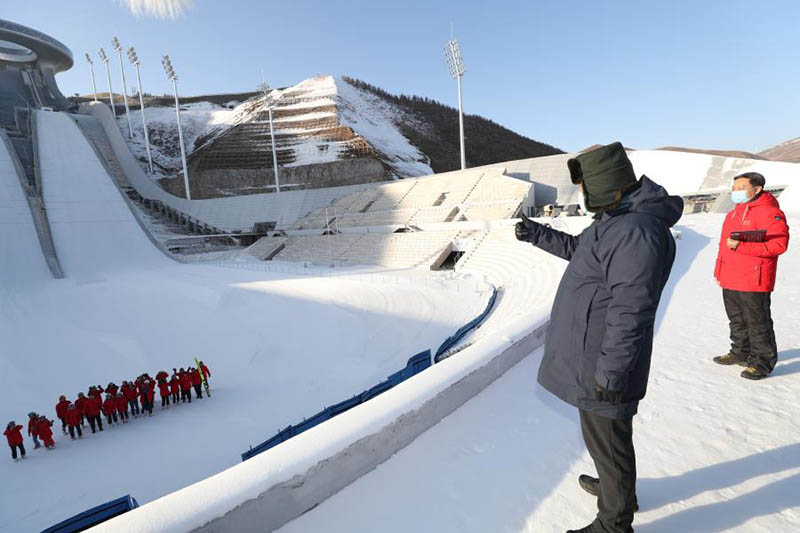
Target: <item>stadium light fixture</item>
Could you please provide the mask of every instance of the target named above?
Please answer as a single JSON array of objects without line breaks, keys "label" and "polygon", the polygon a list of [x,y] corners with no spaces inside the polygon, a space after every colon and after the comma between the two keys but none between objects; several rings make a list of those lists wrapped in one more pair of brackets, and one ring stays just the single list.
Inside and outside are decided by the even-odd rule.
[{"label": "stadium light fixture", "polygon": [[94,97],[94,101],[97,102],[98,100],[96,84],[95,76],[93,68],[93,62],[88,52],[86,52],[85,57],[89,65],[90,69]]},{"label": "stadium light fixture", "polygon": [[132,125],[129,112],[129,108],[127,96],[127,88],[124,70],[124,64],[122,58],[122,48],[116,36],[114,36],[112,40],[112,46],[114,50],[118,52],[120,63],[121,79],[122,81],[123,97],[127,122],[129,127],[129,138],[133,137]]},{"label": "stadium light fixture", "polygon": [[162,58],[162,65],[169,80],[173,82],[174,94],[176,110],[176,115],[181,155],[184,174],[184,178],[186,194],[186,199],[191,200],[187,165],[180,116],[179,98],[177,88],[177,82],[178,78],[171,63],[171,61],[168,55],[164,55]]},{"label": "stadium light fixture", "polygon": [[143,125],[145,143],[150,173],[153,173],[153,167],[149,141],[149,137],[144,108],[143,94],[142,90],[140,74],[140,61],[133,46],[130,46],[127,51],[127,55],[131,63],[136,69],[138,93],[139,97],[141,114]]},{"label": "stadium light fixture", "polygon": [[276,193],[280,193],[280,182],[275,140],[274,135],[272,109],[273,111],[273,104],[268,101],[268,97],[269,85],[265,82],[263,71],[262,72],[262,83],[258,85],[258,88],[263,91],[266,105],[268,110],[271,142],[272,147],[273,165],[276,187]]},{"label": "stadium light fixture", "polygon": [[463,117],[462,96],[462,77],[466,71],[464,65],[458,42],[453,36],[447,43],[444,49],[448,67],[451,78],[457,79],[458,85],[459,128],[460,140],[460,161],[462,170],[466,168],[465,156],[464,133]]},{"label": "stadium light fixture", "polygon": [[107,75],[108,88],[109,94],[109,98],[113,116],[116,118],[116,114],[113,96],[113,92],[112,88],[110,70],[109,59],[106,53],[102,47],[99,50],[98,54],[101,60],[105,64]]}]

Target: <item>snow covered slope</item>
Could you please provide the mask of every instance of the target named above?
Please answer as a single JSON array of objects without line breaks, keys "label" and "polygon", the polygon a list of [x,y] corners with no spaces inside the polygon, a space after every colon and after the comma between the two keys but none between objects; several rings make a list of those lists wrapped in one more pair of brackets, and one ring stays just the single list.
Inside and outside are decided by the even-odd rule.
[{"label": "snow covered slope", "polygon": [[[311,277],[178,264],[161,255],[142,234],[137,223],[68,116],[38,112],[42,169],[55,240],[67,277],[62,280],[45,279],[31,286],[15,285],[14,297],[0,302],[0,420],[24,423],[31,409],[55,418],[54,407],[61,393],[72,399],[90,385],[133,379],[141,373],[188,366],[196,355],[211,367],[213,397],[178,406],[72,442],[56,430],[56,450],[34,450],[26,435],[27,459],[22,463],[0,460],[0,532],[40,530],[78,512],[130,492],[142,504],[240,463],[240,453],[282,428],[373,385],[404,366],[409,356],[437,345],[485,306],[485,297],[475,292],[452,292],[446,281],[431,284],[424,273],[393,273],[403,283],[387,283],[385,278]],[[26,267],[26,254],[13,254],[0,261],[0,280]],[[35,233],[29,234],[32,247],[37,245]]]},{"label": "snow covered slope", "polygon": [[[641,508],[633,525],[637,532],[694,532],[703,531],[784,532],[800,530],[800,446],[796,440],[800,432],[799,371],[800,347],[800,288],[795,273],[800,267],[800,250],[795,244],[780,261],[773,306],[780,361],[772,377],[756,383],[738,377],[740,369],[720,367],[709,359],[728,350],[727,324],[719,290],[712,277],[721,215],[687,215],[681,220],[677,259],[659,311],[649,391],[634,422],[639,473],[638,497]],[[424,531],[461,532],[512,531],[558,531],[587,525],[596,513],[595,500],[577,487],[577,475],[594,471],[580,435],[577,411],[542,390],[535,381],[541,354],[538,350],[468,403],[388,461],[313,510],[279,530],[288,533],[315,531],[335,532],[380,530],[391,532]],[[800,217],[792,217],[790,225],[800,228]]]}]

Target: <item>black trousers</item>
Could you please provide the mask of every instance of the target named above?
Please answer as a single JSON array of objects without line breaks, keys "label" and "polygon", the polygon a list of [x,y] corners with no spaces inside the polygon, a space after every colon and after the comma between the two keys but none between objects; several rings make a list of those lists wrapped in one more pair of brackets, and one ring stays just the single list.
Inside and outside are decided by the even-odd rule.
[{"label": "black trousers", "polygon": [[92,433],[96,433],[96,426],[98,427],[100,431],[103,431],[103,428],[101,419],[100,415],[95,415],[97,416],[89,416],[88,418],[90,425]]},{"label": "black trousers", "polygon": [[69,432],[70,436],[74,439],[76,430],[79,437],[82,437],[82,432],[81,427],[82,426],[79,425],[75,426],[69,426]]},{"label": "black trousers", "polygon": [[632,524],[634,516],[636,473],[635,453],[632,438],[632,418],[622,419],[610,419],[580,409],[580,421],[584,442],[594,462],[599,480],[598,513],[593,525],[600,531],[611,533],[627,533],[633,531]]},{"label": "black trousers", "polygon": [[777,363],[777,348],[771,316],[771,292],[748,292],[723,289],[723,300],[726,312],[730,323],[731,355],[747,360],[751,365],[770,373]]},{"label": "black trousers", "polygon": [[202,398],[201,385],[202,384],[197,384],[199,385],[193,385],[194,388],[196,393],[197,398]]},{"label": "black trousers", "polygon": [[12,459],[17,459],[17,448],[19,448],[22,457],[24,457],[26,453],[24,447],[25,446],[21,444],[19,445],[10,445],[12,455]]}]

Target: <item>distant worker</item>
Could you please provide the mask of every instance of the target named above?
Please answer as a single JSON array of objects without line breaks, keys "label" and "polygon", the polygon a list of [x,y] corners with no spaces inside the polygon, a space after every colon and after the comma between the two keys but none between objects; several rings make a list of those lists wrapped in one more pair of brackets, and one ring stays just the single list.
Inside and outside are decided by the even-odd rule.
[{"label": "distant worker", "polygon": [[67,408],[71,405],[71,401],[67,400],[65,395],[61,395],[59,398],[59,402],[55,406],[57,418],[62,421],[62,431],[65,436],[67,433],[67,427],[66,418]]},{"label": "distant worker", "polygon": [[117,394],[115,401],[118,416],[120,421],[124,424],[128,422],[128,402],[124,395],[120,390]]},{"label": "distant worker", "polygon": [[10,421],[5,429],[4,434],[6,436],[9,447],[11,448],[12,458],[15,462],[18,461],[17,450],[21,453],[21,458],[24,459],[26,454],[23,442],[21,431],[24,428],[20,425],[16,425],[15,421]]},{"label": "distant worker", "polygon": [[42,415],[37,417],[37,428],[38,434],[42,441],[46,449],[50,450],[55,447],[52,430],[53,421],[49,420],[46,416]]},{"label": "distant worker", "polygon": [[78,393],[78,398],[75,400],[74,404],[81,416],[80,423],[81,427],[85,427],[85,422],[88,418],[86,415],[86,405],[89,399],[82,393]]},{"label": "distant worker", "polygon": [[32,439],[34,443],[34,449],[37,449],[41,447],[38,438],[38,417],[37,413],[33,412],[29,412],[28,415],[29,419],[28,424],[28,434]]},{"label": "distant worker", "polygon": [[643,175],[638,181],[622,144],[615,143],[579,155],[567,162],[572,182],[580,187],[583,205],[594,214],[594,222],[577,237],[545,226],[524,217],[515,227],[516,237],[569,262],[560,282],[551,312],[544,354],[539,370],[538,382],[557,397],[578,408],[583,439],[597,470],[598,478],[582,474],[578,482],[588,492],[598,495],[598,514],[591,524],[572,533],[631,532],[636,507],[636,466],[633,442],[633,416],[637,413],[638,403],[645,395],[650,366],[656,311],[675,258],[675,241],[669,229],[681,218],[683,202]]},{"label": "distant worker", "polygon": [[180,392],[180,380],[177,374],[176,369],[169,382],[170,386],[170,390],[172,398],[172,404],[177,406]]},{"label": "distant worker", "polygon": [[86,409],[86,416],[90,426],[92,433],[96,433],[96,430],[103,431],[103,426],[101,418],[101,412],[103,403],[101,397],[97,394],[90,393],[88,400],[85,405]]},{"label": "distant worker", "polygon": [[207,382],[211,376],[211,373],[207,366],[205,365],[203,361],[199,361],[199,364],[200,370],[205,378]]},{"label": "distant worker", "polygon": [[70,436],[72,440],[75,440],[75,433],[77,432],[79,439],[82,439],[81,420],[82,414],[75,404],[70,404],[68,408],[65,416],[69,431]]},{"label": "distant worker", "polygon": [[743,378],[758,380],[769,376],[779,359],[771,314],[771,294],[774,289],[778,258],[788,248],[789,232],[785,214],[780,210],[778,201],[771,193],[764,191],[765,179],[760,173],[748,172],[734,177],[731,196],[735,206],[726,217],[722,229],[714,275],[722,289],[723,303],[729,320],[731,347],[727,354],[715,357],[713,361],[722,365],[738,365],[748,367],[740,373]]},{"label": "distant worker", "polygon": [[125,382],[121,389],[122,392],[130,407],[130,412],[132,416],[137,417],[140,411],[138,401],[138,393],[137,388],[134,384],[129,382]]},{"label": "distant worker", "polygon": [[188,372],[191,380],[191,385],[194,387],[197,399],[202,399],[202,393],[201,389],[203,381],[201,376],[198,370],[194,367],[190,367]]},{"label": "distant worker", "polygon": [[171,392],[169,383],[163,378],[157,382],[158,384],[161,401],[161,406],[162,410],[163,410],[169,407],[169,403]]},{"label": "distant worker", "polygon": [[180,383],[181,389],[181,402],[184,403],[186,402],[191,403],[191,378],[189,374],[182,368],[181,368],[179,372]]}]

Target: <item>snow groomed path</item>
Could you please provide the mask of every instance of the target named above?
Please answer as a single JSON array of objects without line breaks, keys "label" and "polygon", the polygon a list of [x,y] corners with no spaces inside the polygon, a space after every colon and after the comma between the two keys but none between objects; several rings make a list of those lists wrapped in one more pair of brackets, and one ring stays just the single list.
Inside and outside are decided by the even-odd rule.
[{"label": "snow groomed path", "polygon": [[[73,399],[90,385],[133,379],[141,373],[188,366],[197,355],[211,367],[213,396],[143,418],[73,442],[56,431],[56,450],[33,450],[26,435],[27,460],[17,463],[0,459],[0,532],[40,530],[81,511],[129,492],[143,504],[239,464],[241,452],[291,423],[372,386],[405,365],[409,356],[435,347],[484,308],[486,294],[433,288],[435,284],[370,282],[346,277],[317,278],[176,263],[159,252],[144,234],[89,145],[70,118],[60,113],[38,112],[41,167],[55,244],[67,278],[54,281],[42,263],[36,285],[14,284],[14,297],[0,300],[0,391],[0,418],[24,424],[31,409],[54,418],[54,406],[61,393]],[[21,227],[15,250],[0,264],[0,280],[27,271],[29,256],[41,255],[34,230]]]}]

